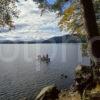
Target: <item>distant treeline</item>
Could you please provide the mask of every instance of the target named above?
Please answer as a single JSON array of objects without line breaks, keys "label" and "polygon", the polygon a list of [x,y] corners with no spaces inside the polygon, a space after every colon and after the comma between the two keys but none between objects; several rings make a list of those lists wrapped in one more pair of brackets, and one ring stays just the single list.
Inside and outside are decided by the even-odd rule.
[{"label": "distant treeline", "polygon": [[28,40],[30,41],[18,40],[13,41],[9,40],[0,41],[1,44],[18,44],[16,43],[20,44],[29,43],[29,44],[36,43],[86,43],[86,38],[84,37],[80,37],[76,35],[66,35],[62,36],[58,36],[54,37],[44,40],[36,40],[38,41],[30,40],[32,41]]}]

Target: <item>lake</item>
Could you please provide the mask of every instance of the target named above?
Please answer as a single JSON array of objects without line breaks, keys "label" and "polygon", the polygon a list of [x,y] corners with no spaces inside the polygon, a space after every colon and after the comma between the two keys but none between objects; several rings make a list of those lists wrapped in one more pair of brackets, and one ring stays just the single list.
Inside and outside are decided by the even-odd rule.
[{"label": "lake", "polygon": [[[89,65],[90,63],[89,58],[87,57],[82,57],[81,51],[80,47],[81,48],[80,44],[62,43],[60,44],[0,44],[0,100],[19,100],[24,97],[28,97],[29,99],[30,100],[36,96],[43,87],[48,86],[46,85],[56,84],[59,89],[62,89],[69,88],[74,79],[74,70],[77,65],[78,64],[82,64]],[[48,54],[51,60],[51,62],[47,64],[48,63],[41,62],[37,59],[38,55],[45,55]],[[61,78],[61,74],[64,74],[68,76],[68,78],[66,79]]]}]

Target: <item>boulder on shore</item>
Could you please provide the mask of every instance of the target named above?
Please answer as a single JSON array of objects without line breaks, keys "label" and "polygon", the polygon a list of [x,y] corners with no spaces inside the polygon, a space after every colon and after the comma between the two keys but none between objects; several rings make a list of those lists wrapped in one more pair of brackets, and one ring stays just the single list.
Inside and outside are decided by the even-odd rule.
[{"label": "boulder on shore", "polygon": [[38,95],[35,100],[54,100],[58,98],[59,91],[56,87],[55,85],[51,85],[49,86],[48,86],[42,89],[40,93]]}]

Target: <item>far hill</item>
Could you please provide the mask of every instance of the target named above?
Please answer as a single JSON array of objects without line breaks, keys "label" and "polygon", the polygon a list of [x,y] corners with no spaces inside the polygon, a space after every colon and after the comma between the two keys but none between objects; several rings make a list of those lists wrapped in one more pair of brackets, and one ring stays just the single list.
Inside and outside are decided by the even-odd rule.
[{"label": "far hill", "polygon": [[62,36],[58,36],[50,38],[46,40],[0,40],[0,43],[3,44],[8,44],[6,43],[11,44],[18,44],[16,43],[21,44],[26,43],[30,44],[35,43],[85,43],[86,41],[85,37],[80,38],[79,36],[75,35],[66,35]]},{"label": "far hill", "polygon": [[65,35],[63,36],[59,36],[53,37],[49,39],[42,41],[42,43],[82,43],[86,42],[86,41],[85,37],[81,38],[79,36],[75,35]]}]

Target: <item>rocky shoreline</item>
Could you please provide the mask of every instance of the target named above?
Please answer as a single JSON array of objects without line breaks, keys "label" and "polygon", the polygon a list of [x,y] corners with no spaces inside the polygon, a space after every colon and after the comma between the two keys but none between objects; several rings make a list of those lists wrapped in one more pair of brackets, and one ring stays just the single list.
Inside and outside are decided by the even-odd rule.
[{"label": "rocky shoreline", "polygon": [[76,75],[75,76],[75,82],[69,89],[65,90],[58,90],[56,86],[55,85],[51,85],[44,88],[43,88],[36,98],[35,100],[100,100],[100,83],[96,81],[94,82],[93,76],[92,73],[91,67],[89,66],[78,65],[75,70]]},{"label": "rocky shoreline", "polygon": [[[35,99],[32,100],[100,100],[100,83],[99,79],[100,77],[98,75],[94,77],[97,77],[96,80],[94,80],[93,75],[93,70],[91,68],[93,67],[88,66],[78,65],[75,70],[76,75],[75,76],[75,83],[72,84],[74,85],[71,85],[69,89],[62,90],[58,90],[56,86],[57,85],[52,85],[44,87],[40,92]],[[97,68],[94,67],[95,72],[97,75],[97,71],[100,75],[100,68],[98,67],[99,68],[95,67]],[[29,100],[25,97],[23,98],[19,100]],[[99,69],[99,72],[96,70]]]},{"label": "rocky shoreline", "polygon": [[80,95],[77,91],[75,92],[73,92],[69,90],[61,90],[59,91],[56,86],[52,85],[50,86],[48,86],[42,89],[38,96],[37,96],[35,100],[81,100],[81,96]]}]

